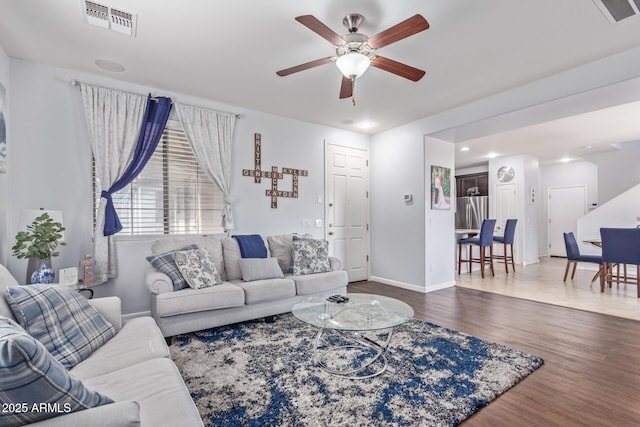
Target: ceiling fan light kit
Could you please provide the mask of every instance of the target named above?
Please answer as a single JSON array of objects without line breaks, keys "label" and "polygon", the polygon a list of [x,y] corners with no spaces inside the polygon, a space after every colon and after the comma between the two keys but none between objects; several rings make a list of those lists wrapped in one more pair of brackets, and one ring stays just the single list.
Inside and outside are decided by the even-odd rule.
[{"label": "ceiling fan light kit", "polygon": [[369,57],[356,51],[345,54],[339,57],[336,61],[336,66],[344,76],[352,79],[356,79],[364,74],[371,64],[371,61]]},{"label": "ceiling fan light kit", "polygon": [[337,67],[343,76],[340,91],[340,99],[351,97],[354,106],[355,102],[353,95],[355,80],[362,76],[370,66],[380,69],[416,82],[424,76],[424,71],[410,66],[375,54],[376,50],[427,29],[429,25],[425,18],[417,14],[371,37],[358,33],[358,29],[364,20],[362,15],[354,13],[344,17],[343,22],[349,33],[341,37],[327,26],[312,15],[299,16],[294,18],[299,22],[334,45],[336,50],[336,56],[323,58],[278,71],[277,75],[284,76],[315,67],[331,62],[335,62]]}]

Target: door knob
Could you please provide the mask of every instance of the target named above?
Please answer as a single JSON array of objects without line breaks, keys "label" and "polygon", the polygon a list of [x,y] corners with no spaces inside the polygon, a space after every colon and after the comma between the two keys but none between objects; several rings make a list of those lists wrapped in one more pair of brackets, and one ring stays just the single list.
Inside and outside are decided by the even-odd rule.
[{"label": "door knob", "polygon": [[328,232],[328,235],[332,235],[335,233],[332,232]]},{"label": "door knob", "polygon": [[328,206],[331,207],[333,206],[333,203],[329,203]]}]

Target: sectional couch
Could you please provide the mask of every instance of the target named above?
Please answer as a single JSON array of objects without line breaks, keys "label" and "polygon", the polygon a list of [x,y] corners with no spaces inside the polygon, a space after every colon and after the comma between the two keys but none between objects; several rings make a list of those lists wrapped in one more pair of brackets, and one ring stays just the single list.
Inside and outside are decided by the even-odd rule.
[{"label": "sectional couch", "polygon": [[206,249],[213,259],[217,272],[221,275],[222,283],[201,289],[186,288],[174,291],[172,279],[167,275],[151,267],[146,271],[145,282],[151,293],[151,311],[164,336],[169,337],[179,334],[289,312],[295,304],[313,296],[345,294],[348,281],[347,273],[341,269],[340,259],[328,257],[327,271],[308,274],[292,274],[293,262],[298,260],[294,247],[294,240],[312,239],[309,235],[300,236],[289,234],[263,237],[268,252],[267,258],[276,258],[280,271],[273,275],[255,274],[247,268],[247,260],[243,260],[237,240],[233,237],[220,236],[164,239],[153,242],[151,252],[156,255],[169,253],[191,245]]},{"label": "sectional couch", "polygon": [[[123,324],[121,317],[120,299],[115,297],[93,299],[88,302],[116,329],[117,333],[87,358],[67,371],[71,377],[81,381],[87,389],[104,395],[116,402],[58,416],[29,424],[35,426],[203,426],[201,418],[175,364],[171,361],[169,351],[161,332],[151,317],[141,317],[132,319]],[[0,316],[16,321],[12,311],[5,298],[6,287],[18,286],[17,282],[4,266],[0,265]],[[28,404],[30,411],[33,403],[44,404],[49,402],[5,402],[6,390],[0,389],[0,396],[3,404]],[[11,367],[1,366],[2,376],[11,374]],[[6,340],[0,347],[8,351],[12,344]],[[0,425],[9,421],[0,419]],[[0,353],[0,359],[7,356]]]}]

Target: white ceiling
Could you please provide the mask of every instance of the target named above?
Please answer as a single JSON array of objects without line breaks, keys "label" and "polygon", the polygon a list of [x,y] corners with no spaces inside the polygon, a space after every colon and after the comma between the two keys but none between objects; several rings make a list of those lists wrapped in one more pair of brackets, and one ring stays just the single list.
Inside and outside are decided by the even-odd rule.
[{"label": "white ceiling", "polygon": [[[193,0],[171,1],[145,0],[96,0],[97,2],[138,13],[137,37],[133,38],[85,24],[82,0],[0,0],[0,44],[10,56],[110,77],[329,126],[373,134],[640,45],[640,18],[633,18],[612,26],[591,0],[481,0],[393,0],[285,0],[269,1],[247,0]],[[349,99],[339,100],[340,75],[333,63],[285,77],[276,76],[275,71],[334,54],[334,49],[328,42],[293,19],[298,15],[312,14],[339,34],[346,32],[341,19],[350,12],[360,13],[366,18],[359,31],[371,36],[419,12],[430,22],[430,29],[381,49],[379,54],[427,71],[425,78],[416,83],[377,69],[371,69],[355,84],[356,107]],[[594,145],[610,140],[602,134],[591,143],[576,135],[576,122],[559,122],[534,126],[474,142],[478,146],[506,154],[501,141],[509,141],[510,149],[523,150],[512,142],[544,137],[548,151],[571,144]],[[96,59],[107,59],[124,65],[125,71],[117,74],[96,67]],[[364,131],[356,126],[364,120],[376,125]],[[480,155],[480,147],[467,153]],[[587,121],[594,124],[598,118],[591,116]],[[624,138],[640,138],[626,133]]]}]

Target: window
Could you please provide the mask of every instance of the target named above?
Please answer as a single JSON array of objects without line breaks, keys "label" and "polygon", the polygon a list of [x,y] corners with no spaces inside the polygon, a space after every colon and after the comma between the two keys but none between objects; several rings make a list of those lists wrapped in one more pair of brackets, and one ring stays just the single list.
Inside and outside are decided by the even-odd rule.
[{"label": "window", "polygon": [[[184,132],[180,129],[166,127],[155,152],[141,173],[125,188],[111,196],[124,230],[117,234],[133,236],[166,234],[171,235],[207,234],[222,233],[221,220],[221,210],[223,206],[223,195],[217,186],[208,179],[198,164]],[[94,184],[98,181],[94,170]],[[95,185],[96,191],[100,185]]]}]

